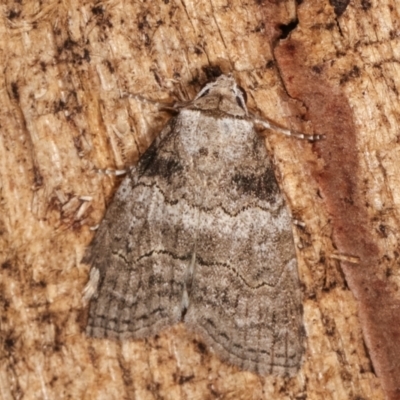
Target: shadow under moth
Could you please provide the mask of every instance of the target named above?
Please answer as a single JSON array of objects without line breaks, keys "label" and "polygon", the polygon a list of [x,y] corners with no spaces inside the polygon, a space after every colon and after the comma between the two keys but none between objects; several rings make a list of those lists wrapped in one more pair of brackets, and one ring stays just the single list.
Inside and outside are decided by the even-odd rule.
[{"label": "shadow under moth", "polygon": [[[91,299],[86,333],[91,337],[121,339],[150,337],[164,328],[183,321],[188,328],[198,333],[220,358],[243,369],[262,374],[293,375],[299,370],[303,353],[304,330],[302,320],[302,301],[292,229],[292,219],[277,183],[272,163],[267,154],[264,142],[255,132],[255,124],[260,123],[289,135],[288,131],[250,116],[245,103],[245,94],[232,77],[223,75],[214,82],[206,85],[191,102],[177,108],[178,113],[167,125],[135,166],[131,168],[115,195],[83,260],[92,266],[86,296]],[[298,137],[314,140],[320,137],[293,134]]]}]

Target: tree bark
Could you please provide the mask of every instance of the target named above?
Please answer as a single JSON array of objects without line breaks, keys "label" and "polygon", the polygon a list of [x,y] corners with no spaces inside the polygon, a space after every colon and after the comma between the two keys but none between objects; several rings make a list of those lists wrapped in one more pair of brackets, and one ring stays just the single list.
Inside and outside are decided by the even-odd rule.
[{"label": "tree bark", "polygon": [[[0,97],[0,172],[1,176],[0,259],[0,394],[3,399],[77,398],[82,399],[385,399],[400,399],[399,209],[400,199],[398,112],[399,5],[392,0],[383,2],[334,0],[274,1],[230,1],[97,2],[63,1],[4,3],[0,29],[0,49],[3,62]],[[232,73],[249,96],[248,106],[255,113],[296,131],[325,134],[325,141],[313,144],[268,132],[266,145],[279,171],[280,182],[294,217],[305,222],[305,228],[294,230],[298,248],[299,272],[304,294],[304,320],[307,342],[303,365],[297,376],[288,379],[271,376],[260,377],[223,363],[197,337],[178,324],[152,339],[122,342],[88,339],[84,333],[86,308],[81,302],[90,267],[79,262],[120,180],[115,177],[99,173],[97,169],[124,168],[136,162],[169,118],[150,102],[124,97],[120,93],[135,93],[151,101],[166,102],[191,99],[206,81],[221,73]]]}]

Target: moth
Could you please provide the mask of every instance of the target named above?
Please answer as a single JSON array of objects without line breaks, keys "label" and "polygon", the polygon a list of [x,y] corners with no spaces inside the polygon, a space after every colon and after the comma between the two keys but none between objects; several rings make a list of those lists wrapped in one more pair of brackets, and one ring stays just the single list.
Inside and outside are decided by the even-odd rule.
[{"label": "moth", "polygon": [[[260,123],[268,127],[267,123],[251,116],[247,110],[244,92],[231,76],[222,75],[214,82],[207,84],[190,103],[177,107],[178,114],[169,122],[135,166],[130,169],[109,206],[83,261],[91,265],[87,296],[91,298],[86,332],[89,336],[124,340],[151,337],[167,327],[183,321],[188,328],[198,333],[220,358],[243,369],[260,374],[294,375],[300,367],[304,348],[304,334],[302,318],[302,301],[292,229],[292,219],[276,179],[272,162],[266,151],[264,142],[256,132],[255,125]],[[279,129],[287,135],[289,130]]]}]

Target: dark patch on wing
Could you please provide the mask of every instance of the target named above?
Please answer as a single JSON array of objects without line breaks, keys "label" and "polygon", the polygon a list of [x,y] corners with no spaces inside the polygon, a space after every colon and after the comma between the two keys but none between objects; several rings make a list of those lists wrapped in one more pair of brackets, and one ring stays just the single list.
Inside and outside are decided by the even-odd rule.
[{"label": "dark patch on wing", "polygon": [[140,160],[138,167],[139,175],[152,176],[150,177],[157,176],[164,178],[169,181],[176,173],[183,171],[183,167],[177,158],[170,158],[162,157],[157,154],[157,147],[153,144],[144,154]]},{"label": "dark patch on wing", "polygon": [[248,195],[254,195],[263,200],[267,200],[271,202],[275,202],[275,195],[279,193],[279,188],[275,176],[274,172],[272,168],[267,168],[262,175],[252,173],[248,174],[238,172],[233,176],[232,181],[236,187],[238,191]]},{"label": "dark patch on wing", "polygon": [[146,170],[145,175],[148,176],[158,176],[164,178],[169,181],[176,173],[183,171],[183,167],[177,159],[167,158],[163,158],[155,157],[153,161]]}]

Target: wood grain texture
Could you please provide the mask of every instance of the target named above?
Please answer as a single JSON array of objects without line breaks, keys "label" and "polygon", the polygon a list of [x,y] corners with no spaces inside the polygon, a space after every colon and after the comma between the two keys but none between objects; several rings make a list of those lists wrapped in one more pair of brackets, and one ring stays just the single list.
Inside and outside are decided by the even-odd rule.
[{"label": "wood grain texture", "polygon": [[[399,399],[398,330],[399,198],[398,114],[399,5],[391,0],[352,2],[338,16],[328,1],[253,2],[173,2],[42,2],[4,2],[0,24],[0,52],[3,62],[0,97],[0,180],[1,184],[0,221],[0,316],[0,392],[3,399],[25,398],[142,399],[272,399],[378,399]],[[300,372],[292,379],[256,376],[225,364],[207,350],[198,338],[179,325],[150,340],[119,343],[89,341],[83,333],[86,317],[80,296],[88,277],[88,267],[79,262],[93,234],[89,228],[101,221],[107,203],[120,182],[115,178],[97,173],[96,168],[123,168],[137,161],[168,119],[149,104],[121,97],[121,92],[135,93],[157,101],[189,100],[215,71],[232,72],[249,95],[248,108],[289,128],[308,133],[326,133],[325,147],[318,153],[302,142],[270,134],[266,143],[280,171],[280,184],[296,217],[307,224],[297,232],[299,271],[303,285],[305,326],[307,337],[305,361]],[[294,28],[286,39],[280,39],[281,25]],[[360,259],[358,264],[343,262],[346,255]]]}]

